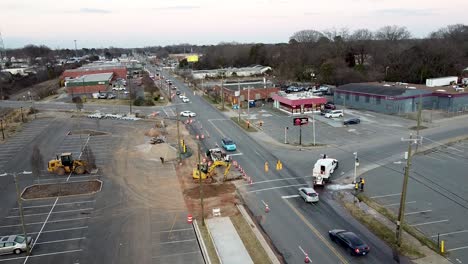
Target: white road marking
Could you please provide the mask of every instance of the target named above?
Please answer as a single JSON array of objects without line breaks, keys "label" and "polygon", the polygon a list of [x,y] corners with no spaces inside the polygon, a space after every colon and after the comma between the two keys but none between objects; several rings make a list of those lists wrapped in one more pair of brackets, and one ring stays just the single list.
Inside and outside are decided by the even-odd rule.
[{"label": "white road marking", "polygon": [[166,242],[156,243],[159,244],[169,244],[178,243],[191,242],[197,240],[195,239],[188,239],[186,240],[182,240],[172,241]]},{"label": "white road marking", "polygon": [[[384,207],[389,206],[397,206],[398,205],[399,207],[400,203],[391,203],[393,204],[389,204],[383,205]],[[410,202],[405,202],[405,204],[417,203],[415,202],[417,201],[408,201]]]},{"label": "white road marking", "polygon": [[396,193],[395,194],[391,194],[383,195],[369,197],[372,199],[379,198],[394,196],[398,196],[402,194],[400,193]]},{"label": "white road marking", "polygon": [[[61,222],[74,221],[86,219],[92,218],[90,217],[82,217],[80,218],[64,219],[49,221],[49,223],[56,223]],[[21,226],[21,224],[17,224],[13,225],[10,225],[0,226],[0,228],[7,228],[12,227]],[[33,225],[42,224],[45,222],[37,222],[33,223],[27,223],[24,225]]]},{"label": "white road marking", "polygon": [[179,229],[169,230],[161,231],[151,232],[154,233],[165,233],[178,232],[190,230],[192,230],[192,228],[186,228],[184,229]]},{"label": "white road marking", "polygon": [[245,193],[252,193],[264,191],[268,190],[284,188],[290,187],[301,186],[307,186],[307,184],[295,184],[293,185],[282,186],[276,187],[267,188],[261,189],[248,191]]},{"label": "white road marking", "polygon": [[[70,231],[82,229],[87,229],[88,227],[89,226],[84,226],[82,227],[68,228],[64,229],[48,230],[41,232],[44,233],[52,233],[57,232]],[[40,232],[28,232],[29,235],[37,234]],[[0,237],[12,235],[15,235],[16,233],[15,234],[1,235]]]},{"label": "white road marking", "polygon": [[239,156],[244,154],[242,153],[236,153],[232,154],[227,154],[230,156]]},{"label": "white road marking", "polygon": [[286,196],[282,196],[281,198],[286,199],[299,197],[301,195],[290,195]]},{"label": "white road marking", "polygon": [[77,238],[73,238],[67,239],[57,240],[51,241],[39,242],[35,244],[43,244],[56,243],[70,241],[81,240],[87,238],[85,237],[81,237]]},{"label": "white road marking", "polygon": [[155,256],[151,257],[154,258],[152,259],[157,258],[169,257],[182,255],[195,254],[200,252],[198,251],[194,251],[192,252],[188,252],[176,254],[171,254],[165,255]]},{"label": "white road marking", "polygon": [[449,219],[445,219],[443,220],[433,221],[421,223],[416,224],[412,224],[409,226],[418,226],[431,224],[445,222],[449,221]]},{"label": "white road marking", "polygon": [[72,250],[56,252],[41,254],[36,255],[32,255],[25,257],[10,258],[6,259],[1,259],[0,262],[11,260],[23,259],[39,257],[43,256],[47,256],[54,255],[70,253],[82,251],[82,249],[78,249],[76,250]]},{"label": "white road marking", "polygon": [[[43,224],[33,244],[30,249],[30,251],[31,253],[33,249],[36,244],[38,239],[40,238],[41,232],[42,232],[44,228],[47,223],[48,219],[49,219],[51,214],[57,203],[59,198],[57,197],[49,213],[46,218],[46,219]],[[23,263],[23,264],[26,263],[30,256],[27,256]]]},{"label": "white road marking", "polygon": [[[266,183],[280,181],[295,179],[302,179],[310,177],[313,177],[311,176],[306,176],[302,177],[297,177],[283,178],[279,179],[267,180],[255,182],[252,183],[252,185],[262,183]],[[239,186],[247,186],[251,184],[246,183],[248,184],[243,184]]]},{"label": "white road marking", "polygon": [[[64,203],[57,203],[56,206],[67,205],[73,204],[90,203],[97,201],[95,200],[91,200],[87,201],[74,202]],[[29,206],[23,207],[23,209],[30,208],[48,207],[49,207],[53,205],[54,204],[47,204],[49,205],[45,205]],[[20,208],[15,207],[14,210],[18,210]]]},{"label": "white road marking", "polygon": [[[80,211],[92,210],[95,208],[85,208],[81,209],[77,209],[71,210],[60,211],[52,212],[52,214],[65,213]],[[28,216],[36,216],[43,215],[47,215],[50,213],[39,213],[37,214],[30,214],[24,215],[25,217]],[[9,217],[4,217],[7,218],[18,218],[21,216],[7,216]]]},{"label": "white road marking", "polygon": [[405,215],[411,215],[423,213],[430,212],[432,212],[432,210],[421,210],[423,211],[418,211],[405,213]]},{"label": "white road marking", "polygon": [[464,246],[462,247],[461,247],[449,249],[445,250],[448,252],[459,250],[464,249],[468,249],[468,246]]},{"label": "white road marking", "polygon": [[463,233],[468,232],[468,230],[459,230],[461,231],[457,231],[445,233],[434,235],[430,236],[433,237],[444,236],[454,234]]}]

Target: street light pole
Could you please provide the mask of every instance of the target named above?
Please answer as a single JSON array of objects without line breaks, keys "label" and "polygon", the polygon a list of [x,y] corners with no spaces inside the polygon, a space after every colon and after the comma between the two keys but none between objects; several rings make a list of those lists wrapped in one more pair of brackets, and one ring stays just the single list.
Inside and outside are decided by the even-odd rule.
[{"label": "street light pole", "polygon": [[352,153],[354,154],[354,181],[352,182],[356,183],[357,177],[357,169],[358,161],[357,152]]},{"label": "street light pole", "polygon": [[[28,236],[27,235],[26,229],[24,221],[24,214],[23,210],[21,197],[16,173],[13,173],[14,181],[16,190],[18,206],[20,215],[20,218],[22,230],[25,240],[27,255],[30,255],[30,248],[27,239]],[[28,174],[30,173],[26,173],[24,174]]]},{"label": "street light pole", "polygon": [[201,150],[200,149],[200,144],[201,143],[197,142],[198,161],[198,163],[197,168],[198,166],[199,184],[200,199],[201,207],[201,212],[202,226],[205,226],[204,216],[204,212],[203,195],[203,187],[201,170],[200,155]]},{"label": "street light pole", "polygon": [[316,139],[315,124],[315,112],[313,111],[312,115],[313,113],[313,144],[315,147],[316,143]]},{"label": "street light pole", "polygon": [[240,125],[240,112],[241,114],[240,110],[241,106],[240,101],[241,96],[240,91],[240,82],[238,79],[238,122]]}]

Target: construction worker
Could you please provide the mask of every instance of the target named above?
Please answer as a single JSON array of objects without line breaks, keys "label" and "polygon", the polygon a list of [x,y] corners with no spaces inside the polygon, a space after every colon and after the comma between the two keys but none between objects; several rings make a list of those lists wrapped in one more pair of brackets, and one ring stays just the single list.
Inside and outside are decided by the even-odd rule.
[{"label": "construction worker", "polygon": [[360,178],[360,188],[362,192],[364,190],[365,180],[362,178]]},{"label": "construction worker", "polygon": [[355,191],[358,191],[359,187],[359,183],[358,182],[354,182],[355,186],[354,187]]}]

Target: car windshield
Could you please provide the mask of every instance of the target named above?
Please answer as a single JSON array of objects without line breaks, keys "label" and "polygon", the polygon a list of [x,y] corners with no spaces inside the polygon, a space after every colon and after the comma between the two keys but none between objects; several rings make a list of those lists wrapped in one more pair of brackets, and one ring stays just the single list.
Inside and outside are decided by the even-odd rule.
[{"label": "car windshield", "polygon": [[225,144],[228,145],[232,145],[235,143],[233,141],[229,140],[225,140]]},{"label": "car windshield", "polygon": [[23,236],[16,236],[15,240],[13,240],[17,243],[23,243],[25,239],[24,238]]},{"label": "car windshield", "polygon": [[308,193],[308,196],[315,197],[318,195],[315,193]]}]

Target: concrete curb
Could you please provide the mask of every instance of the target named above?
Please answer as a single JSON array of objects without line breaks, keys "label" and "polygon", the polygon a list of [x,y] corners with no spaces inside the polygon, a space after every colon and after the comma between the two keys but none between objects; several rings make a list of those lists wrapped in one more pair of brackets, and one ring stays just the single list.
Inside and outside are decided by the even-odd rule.
[{"label": "concrete curb", "polygon": [[[220,263],[221,264],[223,263],[218,251],[215,243],[213,242],[214,247],[216,254],[217,257]],[[208,227],[206,228],[212,242],[213,241],[214,241],[211,233],[209,228]]]},{"label": "concrete curb", "polygon": [[208,253],[205,243],[202,236],[197,222],[195,218],[192,225],[193,227],[198,241],[200,245],[202,255],[204,260],[206,264],[211,264],[211,260]]},{"label": "concrete curb", "polygon": [[243,205],[236,205],[244,218],[248,223],[258,240],[266,252],[272,264],[280,264],[280,262],[271,248],[268,243],[258,229],[259,228],[254,228],[251,226],[256,226],[250,216],[245,209]]},{"label": "concrete curb", "polygon": [[86,195],[92,195],[101,192],[103,184],[103,180],[93,179],[91,180],[84,181],[66,182],[62,182],[65,183],[77,183],[95,181],[100,182],[100,186],[99,190],[87,193],[70,195],[62,196],[56,196],[37,198],[23,198],[23,196],[27,189],[33,187],[41,185],[49,185],[60,184],[60,183],[40,184],[33,184],[25,187],[21,193],[20,194],[20,199],[24,201],[42,200],[47,199],[59,198],[66,197],[72,197]]},{"label": "concrete curb", "polygon": [[413,155],[420,154],[424,154],[427,152],[439,147],[443,147],[447,145],[448,144],[454,143],[460,141],[467,140],[468,138],[468,136],[464,135],[465,136],[460,136],[442,140],[439,142],[434,143],[430,143],[429,145],[424,146],[420,146],[417,151],[418,152],[414,152]]}]

